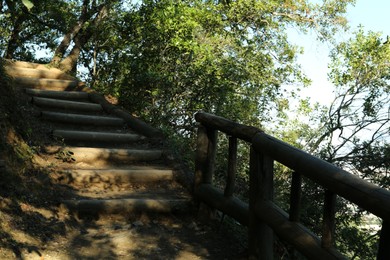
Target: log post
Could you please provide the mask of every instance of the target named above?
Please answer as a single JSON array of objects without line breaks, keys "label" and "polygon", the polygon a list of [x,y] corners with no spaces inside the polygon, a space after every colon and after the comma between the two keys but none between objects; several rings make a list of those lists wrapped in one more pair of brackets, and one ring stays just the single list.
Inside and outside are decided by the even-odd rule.
[{"label": "log post", "polygon": [[235,180],[237,165],[237,138],[233,137],[229,137],[229,145],[228,164],[226,186],[224,192],[224,196],[227,197],[231,197],[233,194],[235,186]]},{"label": "log post", "polygon": [[381,260],[390,259],[390,220],[383,220],[382,227],[380,234],[379,248],[377,256],[377,260]]},{"label": "log post", "polygon": [[[263,260],[273,259],[273,245],[274,241],[273,236],[273,232],[271,228],[263,222],[260,222],[256,216],[256,205],[264,201],[273,201],[273,159],[257,152],[255,150],[251,145],[250,156],[249,203],[249,217],[248,238],[249,256],[258,259],[265,259]],[[265,211],[264,214],[268,214]]]},{"label": "log post", "polygon": [[[299,222],[300,218],[301,209],[302,187],[302,174],[299,173],[294,171],[292,174],[291,186],[290,191],[290,204],[289,217],[289,221],[295,222]],[[298,259],[297,254],[297,252],[292,246],[289,250],[291,259]]]},{"label": "log post", "polygon": [[197,145],[195,161],[195,166],[194,187],[194,191],[198,190],[197,189],[202,183],[204,173],[207,169],[207,157],[208,145],[207,132],[206,128],[202,125],[201,124],[198,126],[197,137]]},{"label": "log post", "polygon": [[336,194],[328,190],[325,191],[324,202],[323,223],[322,243],[322,247],[329,249],[333,246],[334,242],[335,221],[336,201]]},{"label": "log post", "polygon": [[[201,184],[212,184],[212,179],[213,175],[217,144],[217,131],[213,129],[208,129],[204,126],[201,123],[198,128],[197,147],[195,162],[195,170],[194,189],[194,193],[198,198],[199,196],[197,193],[198,189]],[[199,214],[201,218],[212,218],[215,214],[215,209],[212,209],[203,204],[198,200],[199,206]]]},{"label": "log post", "polygon": [[216,152],[217,142],[217,131],[208,129],[202,125],[199,125],[198,130],[197,145],[197,149],[195,163],[195,178],[194,187],[195,191],[200,184],[212,184],[212,177],[214,170],[214,165]]},{"label": "log post", "polygon": [[297,172],[293,172],[292,177],[291,189],[290,194],[290,205],[289,220],[294,222],[298,222],[300,218],[301,201],[302,193],[302,187],[301,189],[302,181],[302,176],[301,174]]}]

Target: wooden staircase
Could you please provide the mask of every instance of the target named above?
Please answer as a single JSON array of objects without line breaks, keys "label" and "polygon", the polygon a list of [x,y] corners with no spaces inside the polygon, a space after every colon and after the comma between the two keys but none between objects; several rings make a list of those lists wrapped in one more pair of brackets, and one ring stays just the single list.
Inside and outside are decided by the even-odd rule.
[{"label": "wooden staircase", "polygon": [[187,192],[176,180],[179,173],[173,168],[160,139],[153,134],[159,132],[137,119],[110,104],[97,93],[83,86],[75,79],[55,69],[49,69],[42,65],[22,62],[9,62],[6,67],[7,73],[14,78],[15,86],[24,88],[32,104],[39,109],[38,119],[49,126],[53,143],[45,147],[46,156],[57,158],[56,168],[53,169],[52,176],[59,182],[70,187],[75,192],[62,200],[63,205],[80,216],[91,215],[95,217],[101,217],[113,214],[125,216],[134,212],[148,212],[167,213],[187,211],[191,205],[191,198]]}]

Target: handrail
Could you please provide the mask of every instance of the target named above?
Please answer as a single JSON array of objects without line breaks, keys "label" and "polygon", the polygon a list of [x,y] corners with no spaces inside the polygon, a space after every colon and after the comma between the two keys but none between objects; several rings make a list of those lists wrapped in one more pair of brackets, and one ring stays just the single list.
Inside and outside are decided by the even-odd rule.
[{"label": "handrail", "polygon": [[309,178],[326,189],[330,190],[352,202],[364,209],[384,219],[390,219],[390,191],[386,190],[340,168],[307,153],[264,133],[257,133],[252,142],[256,149],[261,152],[270,156],[279,162]]},{"label": "handrail", "polygon": [[[272,236],[268,227],[306,256],[327,259],[343,259],[342,255],[333,248],[334,234],[335,203],[336,195],[341,196],[353,203],[383,219],[378,259],[390,259],[390,253],[388,248],[390,232],[389,228],[390,220],[390,191],[368,182],[342,169],[292,146],[265,133],[258,128],[240,124],[218,116],[203,112],[198,112],[194,118],[199,122],[195,180],[195,196],[201,201],[231,216],[241,223],[249,226],[249,230],[255,229],[268,236]],[[300,204],[301,176],[308,178],[325,188],[325,198],[322,240],[317,237],[299,223],[299,207],[290,204],[290,216],[272,202],[273,190],[273,164],[274,160],[294,170],[291,197],[292,204]],[[249,206],[231,195],[231,191],[226,194],[226,190],[232,190],[234,173],[229,173],[226,185],[225,194],[214,187],[211,183],[214,165],[214,159],[217,147],[217,134],[218,130],[234,139],[238,138],[251,144],[249,196]],[[249,249],[252,255],[266,259],[272,256],[272,243],[263,241],[272,239],[257,235],[249,231]],[[229,145],[229,153],[236,154],[237,145]],[[231,160],[229,155],[229,164],[235,164]]]}]

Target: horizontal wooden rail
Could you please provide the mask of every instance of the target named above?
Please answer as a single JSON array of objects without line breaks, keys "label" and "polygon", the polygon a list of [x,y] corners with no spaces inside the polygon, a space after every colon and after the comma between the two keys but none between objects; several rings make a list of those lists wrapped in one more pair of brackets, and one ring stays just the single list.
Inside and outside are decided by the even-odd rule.
[{"label": "horizontal wooden rail", "polygon": [[235,197],[228,197],[224,196],[223,192],[219,191],[218,189],[214,187],[210,184],[203,184],[198,187],[195,195],[200,199],[207,202],[208,205],[223,212],[232,217],[236,220],[243,225],[248,226],[249,216],[249,212],[248,205]]},{"label": "horizontal wooden rail", "polygon": [[223,132],[227,134],[252,143],[256,150],[273,158],[277,161],[311,179],[320,185],[332,191],[354,203],[366,210],[384,219],[390,219],[390,191],[383,189],[376,185],[370,183],[340,168],[309,154],[265,133],[258,128],[246,126],[205,112],[198,112],[195,116],[196,120],[206,126]]},{"label": "horizontal wooden rail", "polygon": [[202,112],[197,112],[195,116],[196,121],[201,122],[205,126],[209,127],[216,130],[222,131],[228,135],[233,136],[248,142],[251,142],[256,133],[263,131],[255,127],[243,125],[226,119],[222,117],[216,116],[208,113]]},{"label": "horizontal wooden rail", "polygon": [[[198,133],[197,153],[195,165],[195,181],[194,190],[197,198],[211,207],[219,210],[232,217],[242,224],[248,226],[249,251],[251,255],[261,259],[272,259],[272,235],[269,231],[269,227],[280,237],[290,244],[296,249],[309,258],[328,259],[346,259],[334,247],[335,212],[336,196],[340,196],[383,219],[377,259],[390,259],[389,245],[390,241],[390,191],[368,182],[342,169],[292,146],[265,133],[256,127],[246,126],[215,115],[199,111],[194,118],[200,123]],[[301,203],[302,183],[302,177],[309,178],[324,188],[323,230],[321,239],[299,223]],[[237,139],[243,140],[251,144],[249,194],[249,205],[233,196],[237,148]],[[273,198],[273,164],[275,160],[293,170],[290,199],[290,216],[272,202]],[[217,143],[218,130],[229,136],[228,171],[225,190],[221,191],[212,186],[212,179]]]},{"label": "horizontal wooden rail", "polygon": [[330,190],[352,202],[366,210],[384,219],[390,219],[390,191],[377,186],[325,161],[311,155],[288,144],[262,132],[258,132],[254,137],[252,141],[256,149],[270,156],[279,162],[309,178],[325,188]]},{"label": "horizontal wooden rail", "polygon": [[283,239],[290,242],[294,247],[310,259],[322,259],[326,260],[331,259],[347,259],[335,250],[330,249],[326,249],[321,246],[321,240],[309,230],[301,224],[294,222],[288,221],[289,215],[272,202],[266,201],[256,205],[256,215],[258,218],[266,223]]}]

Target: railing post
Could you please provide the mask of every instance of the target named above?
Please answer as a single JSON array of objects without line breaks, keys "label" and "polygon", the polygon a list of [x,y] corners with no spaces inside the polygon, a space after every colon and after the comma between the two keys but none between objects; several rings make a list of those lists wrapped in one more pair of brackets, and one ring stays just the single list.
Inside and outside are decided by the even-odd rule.
[{"label": "railing post", "polygon": [[[197,147],[195,162],[194,190],[194,194],[197,195],[198,187],[202,184],[212,184],[212,180],[214,171],[214,167],[215,159],[217,144],[217,131],[213,129],[207,128],[201,124],[200,124],[198,128]],[[200,203],[199,206],[199,216],[203,218],[212,218],[215,214],[215,209],[210,208],[206,204]]]},{"label": "railing post", "polygon": [[250,157],[249,202],[249,222],[248,233],[249,253],[250,257],[255,257],[258,259],[265,259],[263,260],[273,259],[273,244],[274,242],[272,229],[267,225],[259,221],[256,216],[255,209],[257,204],[263,201],[273,200],[273,162],[272,158],[256,152],[253,146],[251,146]]},{"label": "railing post", "polygon": [[289,220],[294,222],[298,222],[300,218],[301,203],[302,191],[302,176],[301,174],[297,172],[293,172],[292,174],[292,178],[290,196],[290,205]]},{"label": "railing post", "polygon": [[217,142],[217,131],[208,129],[200,124],[198,128],[197,144],[197,148],[195,162],[195,169],[194,192],[200,184],[204,183],[211,184],[212,182],[212,178],[214,170],[214,165],[216,152]]},{"label": "railing post", "polygon": [[[302,191],[302,174],[299,173],[294,171],[292,174],[291,186],[290,191],[290,200],[289,221],[295,222],[299,222],[300,218],[301,211]],[[292,246],[290,249],[289,247],[290,257],[292,259],[297,259],[297,252]]]},{"label": "railing post", "polygon": [[224,195],[225,197],[229,197],[233,195],[235,184],[235,178],[237,166],[237,138],[233,137],[229,137],[229,145],[228,164],[226,186],[224,191]]},{"label": "railing post", "polygon": [[382,227],[380,234],[379,248],[377,256],[377,260],[383,260],[390,259],[390,221],[388,220],[383,220]]},{"label": "railing post", "polygon": [[333,246],[334,242],[335,221],[336,205],[336,194],[328,190],[325,191],[324,203],[323,222],[322,243],[322,247],[329,249]]}]

